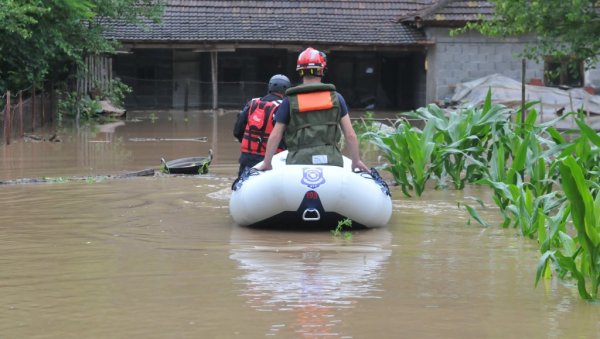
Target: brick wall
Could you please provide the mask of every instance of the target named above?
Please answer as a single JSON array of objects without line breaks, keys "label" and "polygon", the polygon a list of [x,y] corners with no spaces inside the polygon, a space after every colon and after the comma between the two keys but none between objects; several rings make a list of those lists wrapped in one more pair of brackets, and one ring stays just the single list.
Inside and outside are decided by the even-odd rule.
[{"label": "brick wall", "polygon": [[[491,39],[474,32],[467,33],[456,36],[450,36],[448,28],[428,28],[425,33],[435,44],[428,49],[427,58],[427,92],[426,99],[428,103],[451,97],[454,93],[454,88],[457,83],[468,81],[496,73],[521,81],[522,65],[521,59],[516,55],[523,50],[528,38]],[[525,81],[529,82],[532,79],[543,79],[543,65],[527,60]]]}]

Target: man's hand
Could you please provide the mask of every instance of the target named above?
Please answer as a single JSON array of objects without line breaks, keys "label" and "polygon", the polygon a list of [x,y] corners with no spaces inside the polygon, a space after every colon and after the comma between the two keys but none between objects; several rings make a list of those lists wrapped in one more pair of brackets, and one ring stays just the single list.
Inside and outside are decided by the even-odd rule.
[{"label": "man's hand", "polygon": [[353,171],[357,168],[361,170],[361,171],[370,172],[370,169],[360,160],[356,161],[353,161],[352,164],[352,169]]},{"label": "man's hand", "polygon": [[263,161],[261,165],[256,167],[257,170],[264,171],[272,169],[272,158],[276,151],[276,149],[282,139],[286,126],[285,124],[278,122],[277,121],[268,139],[265,152],[265,156]]},{"label": "man's hand", "polygon": [[263,162],[262,164],[256,167],[257,170],[262,171],[272,170],[272,164],[270,163],[266,164],[268,163]]}]

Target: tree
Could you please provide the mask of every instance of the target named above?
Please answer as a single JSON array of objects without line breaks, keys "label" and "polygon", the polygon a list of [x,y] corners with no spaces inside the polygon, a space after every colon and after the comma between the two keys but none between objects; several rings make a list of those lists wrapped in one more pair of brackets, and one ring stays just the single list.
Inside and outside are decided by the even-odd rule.
[{"label": "tree", "polygon": [[164,0],[2,0],[0,7],[0,77],[0,94],[8,89],[15,91],[25,88],[35,81],[39,81],[51,77],[56,78],[65,74],[72,65],[82,63],[86,55],[114,52],[115,42],[107,40],[103,37],[104,26],[100,23],[108,20],[113,22],[121,20],[131,22],[140,22],[145,19],[158,20],[162,14]]},{"label": "tree", "polygon": [[551,56],[557,59],[569,58],[577,63],[585,62],[586,66],[592,66],[597,62],[600,51],[600,1],[596,0],[488,0],[495,5],[495,16],[490,20],[468,23],[466,29],[474,29],[485,35],[505,37],[533,33],[538,37],[538,43],[528,46],[524,52],[525,57],[536,60],[545,56]]}]

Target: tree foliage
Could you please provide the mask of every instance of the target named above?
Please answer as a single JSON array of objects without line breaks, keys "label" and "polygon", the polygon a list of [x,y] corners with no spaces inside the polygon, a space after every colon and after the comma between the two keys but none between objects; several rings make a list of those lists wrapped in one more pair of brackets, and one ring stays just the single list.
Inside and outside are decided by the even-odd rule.
[{"label": "tree foliage", "polygon": [[567,57],[579,61],[584,61],[588,66],[597,62],[600,51],[600,1],[593,0],[488,0],[495,5],[495,15],[491,20],[469,23],[466,29],[475,29],[485,35],[505,37],[533,33],[538,37],[538,43],[530,45],[525,51],[525,56],[532,59],[538,59],[544,56],[552,56],[561,59]]},{"label": "tree foliage", "polygon": [[122,20],[130,22],[139,22],[146,19],[159,20],[162,14],[164,0],[0,0],[0,66],[0,92],[10,89],[17,90],[28,87],[33,81],[59,77],[66,72],[71,65],[81,63],[86,55],[113,52],[116,43],[105,39],[103,35],[104,27],[100,24],[101,20]]}]

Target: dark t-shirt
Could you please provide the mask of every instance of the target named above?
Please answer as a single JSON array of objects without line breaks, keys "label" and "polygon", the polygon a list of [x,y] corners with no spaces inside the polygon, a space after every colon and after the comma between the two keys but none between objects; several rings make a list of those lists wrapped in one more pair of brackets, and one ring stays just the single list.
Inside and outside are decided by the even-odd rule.
[{"label": "dark t-shirt", "polygon": [[[278,108],[274,116],[274,121],[282,123],[286,125],[289,124],[290,116],[290,109],[289,100],[286,96],[283,100],[281,104]],[[345,100],[342,95],[336,92],[340,104],[341,110],[340,118],[348,114],[348,109]]]}]

